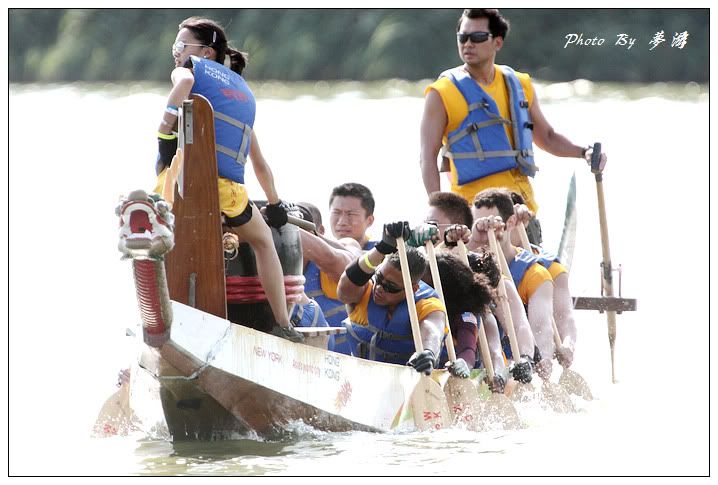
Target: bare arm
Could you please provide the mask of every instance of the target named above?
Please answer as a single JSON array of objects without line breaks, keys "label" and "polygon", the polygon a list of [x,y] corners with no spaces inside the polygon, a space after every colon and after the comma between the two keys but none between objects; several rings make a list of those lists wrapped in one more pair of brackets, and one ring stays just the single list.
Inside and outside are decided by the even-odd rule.
[{"label": "bare arm", "polygon": [[576,157],[581,158],[582,147],[574,144],[563,135],[556,132],[544,116],[541,110],[538,99],[534,90],[534,99],[529,111],[532,120],[534,124],[533,135],[534,143],[543,150],[555,156],[562,157]]},{"label": "bare arm", "polygon": [[[507,278],[502,278],[504,286],[506,290],[512,320],[518,343],[519,350],[522,355],[526,355],[533,356],[534,350],[534,337],[523,304],[513,281]],[[496,313],[502,323],[507,321],[503,311],[502,305],[497,305]],[[514,356],[514,360],[518,360],[520,356]],[[509,332],[504,328],[507,334]]]},{"label": "bare arm", "polygon": [[448,122],[448,118],[439,94],[433,89],[427,93],[425,101],[424,110],[421,122],[420,135],[421,143],[420,162],[422,177],[427,194],[440,190],[440,178],[437,163],[437,157],[442,144],[442,139],[445,128]]},{"label": "bare arm", "polygon": [[554,295],[553,304],[555,321],[562,341],[562,349],[557,349],[557,353],[561,357],[560,362],[568,367],[572,364],[573,356],[577,335],[576,325],[573,314],[573,301],[570,295],[568,284],[569,277],[567,273],[562,273],[555,278],[554,283]]},{"label": "bare arm", "polygon": [[552,360],[554,351],[553,330],[551,320],[553,313],[553,284],[549,281],[544,281],[529,299],[528,306],[528,319],[533,332],[534,338],[544,360]]},{"label": "bare arm", "polygon": [[497,373],[505,368],[505,365],[503,357],[502,346],[500,340],[500,336],[496,319],[491,312],[486,312],[482,317],[482,323],[486,336],[491,356],[491,360],[495,371]]},{"label": "bare arm", "polygon": [[361,255],[361,250],[357,244],[356,248],[349,249],[342,245],[339,248],[330,244],[328,240],[300,229],[300,235],[304,259],[313,261],[316,265],[334,281],[338,281],[347,266]]},{"label": "bare arm", "polygon": [[[177,67],[172,71],[171,78],[173,86],[167,99],[167,105],[180,106],[184,100],[188,99],[194,83],[194,76],[190,69],[182,67]],[[170,127],[176,123],[177,117],[165,112],[162,117],[167,124],[161,123],[158,129],[161,133],[168,134],[172,131]]]},{"label": "bare arm", "polygon": [[249,153],[253,166],[254,171],[258,181],[264,192],[267,198],[268,203],[275,204],[279,202],[279,197],[276,190],[274,182],[273,174],[261,151],[255,132],[253,131],[251,135],[251,140]]},{"label": "bare arm", "polygon": [[421,338],[424,349],[429,349],[433,351],[436,356],[438,356],[441,350],[442,340],[444,334],[445,314],[440,311],[435,311],[430,313],[421,321],[419,323]]},{"label": "bare arm", "polygon": [[[346,304],[351,305],[358,303],[364,294],[366,288],[369,283],[368,282],[364,285],[358,286],[351,281],[347,276],[345,271],[343,271],[339,280],[337,288],[337,293],[339,300]],[[384,255],[374,248],[366,253],[369,260],[374,267],[378,266],[384,259]],[[364,256],[358,258],[358,263],[361,270],[368,274],[373,274],[374,270],[368,267],[364,261]]]}]

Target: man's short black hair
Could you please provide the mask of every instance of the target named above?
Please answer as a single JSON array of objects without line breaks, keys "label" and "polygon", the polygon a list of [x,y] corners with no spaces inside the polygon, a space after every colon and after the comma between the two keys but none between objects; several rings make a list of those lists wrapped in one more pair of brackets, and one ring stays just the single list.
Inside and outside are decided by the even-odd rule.
[{"label": "man's short black hair", "polygon": [[358,183],[353,183],[345,183],[334,188],[332,191],[329,202],[330,208],[333,201],[336,196],[351,197],[359,198],[362,206],[366,212],[366,217],[373,215],[375,203],[372,193],[366,186]]},{"label": "man's short black hair", "polygon": [[[412,284],[418,283],[423,277],[428,267],[428,262],[425,257],[417,248],[411,247],[406,247],[407,258],[409,267],[410,277]],[[401,271],[401,266],[398,251],[388,256],[387,263],[391,265],[398,270]]]},{"label": "man's short black hair", "polygon": [[452,192],[433,192],[429,197],[429,205],[440,210],[450,219],[452,224],[462,224],[469,228],[473,227],[473,218],[469,204],[464,198]]},{"label": "man's short black hair", "polygon": [[514,203],[511,197],[511,193],[506,188],[490,188],[480,192],[475,196],[474,203],[474,207],[479,208],[485,207],[489,209],[497,208],[500,216],[506,224],[508,220],[514,213]]},{"label": "man's short black hair", "polygon": [[510,26],[509,21],[502,16],[498,9],[465,9],[459,19],[457,25],[457,32],[459,31],[461,23],[464,17],[471,19],[487,18],[489,22],[489,30],[493,37],[501,37],[505,40],[509,32]]}]

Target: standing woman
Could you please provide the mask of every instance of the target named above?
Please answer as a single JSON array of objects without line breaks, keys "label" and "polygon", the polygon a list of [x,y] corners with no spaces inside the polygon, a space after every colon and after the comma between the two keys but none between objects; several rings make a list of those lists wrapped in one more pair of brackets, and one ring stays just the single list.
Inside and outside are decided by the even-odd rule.
[{"label": "standing woman", "polygon": [[[269,226],[280,227],[287,223],[286,207],[278,197],[271,170],[263,156],[253,129],[256,105],[254,97],[241,74],[246,64],[246,55],[229,47],[225,32],[216,21],[192,16],[181,23],[172,50],[175,66],[171,76],[173,87],[168,97],[166,108],[158,130],[159,155],[156,168],[159,176],[158,186],[162,187],[165,169],[169,166],[177,148],[177,136],[171,132],[177,123],[178,107],[191,94],[200,94],[210,101],[215,113],[215,139],[219,178],[218,182],[220,209],[224,215],[225,222],[238,237],[249,244],[255,252],[258,274],[277,324],[270,333],[299,342],[304,338],[291,325],[288,317],[283,274],[270,230],[256,206],[250,201],[244,183],[244,170],[248,155],[253,164],[254,171],[268,201],[266,212]],[[224,65],[226,58],[230,60],[230,69]]]}]

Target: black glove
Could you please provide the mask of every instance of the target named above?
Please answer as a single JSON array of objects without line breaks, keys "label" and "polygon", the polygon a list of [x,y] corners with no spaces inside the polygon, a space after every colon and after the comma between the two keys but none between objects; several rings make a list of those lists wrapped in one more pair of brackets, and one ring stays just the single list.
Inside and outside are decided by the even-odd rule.
[{"label": "black glove", "polygon": [[433,351],[429,349],[427,349],[421,352],[415,352],[407,363],[407,365],[411,366],[418,372],[423,372],[426,376],[430,375],[435,365],[435,355]]},{"label": "black glove", "polygon": [[265,215],[268,225],[275,228],[279,228],[285,225],[288,221],[287,214],[290,207],[281,200],[275,204],[267,204],[265,207]]},{"label": "black glove", "polygon": [[406,240],[411,236],[411,229],[407,221],[401,221],[390,223],[384,225],[382,236],[382,240],[374,247],[381,253],[387,255],[396,252],[397,248],[396,238],[401,237]]},{"label": "black glove", "polygon": [[459,358],[452,363],[447,362],[446,368],[453,376],[461,378],[468,378],[470,375],[470,370],[465,360],[461,358]]},{"label": "black glove", "polygon": [[523,355],[521,360],[515,363],[510,367],[509,371],[515,380],[522,383],[530,383],[532,379],[532,364],[528,356]]},{"label": "black glove", "polygon": [[503,377],[499,374],[495,374],[492,382],[488,382],[490,390],[494,393],[502,394],[504,392],[506,383]]},{"label": "black glove", "polygon": [[157,176],[166,168],[170,166],[173,158],[176,153],[178,145],[178,141],[177,137],[170,139],[162,138],[158,136],[158,153],[155,170]]}]

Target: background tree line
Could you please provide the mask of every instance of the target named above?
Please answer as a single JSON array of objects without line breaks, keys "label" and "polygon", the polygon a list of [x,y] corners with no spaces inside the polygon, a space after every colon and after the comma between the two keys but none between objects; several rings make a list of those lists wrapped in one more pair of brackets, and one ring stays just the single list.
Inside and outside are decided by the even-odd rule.
[{"label": "background tree line", "polygon": [[[250,80],[268,79],[292,81],[349,79],[363,81],[397,78],[412,80],[433,78],[445,69],[459,64],[455,38],[455,28],[461,9],[42,9],[9,9],[9,82],[123,81],[166,81],[173,66],[170,51],[180,20],[193,15],[207,16],[223,23],[233,46],[250,54],[250,61],[245,73]],[[708,82],[709,9],[504,9],[502,13],[511,21],[511,30],[497,60],[545,81],[564,81],[582,78],[598,81],[642,82],[673,81]],[[566,34],[583,34],[583,39],[605,38],[603,46],[579,46],[564,48]],[[638,40],[630,50],[614,45],[621,32]],[[684,49],[671,47],[672,35],[686,31],[689,35]],[[665,42],[651,51],[649,42],[658,31],[664,31]]]}]

